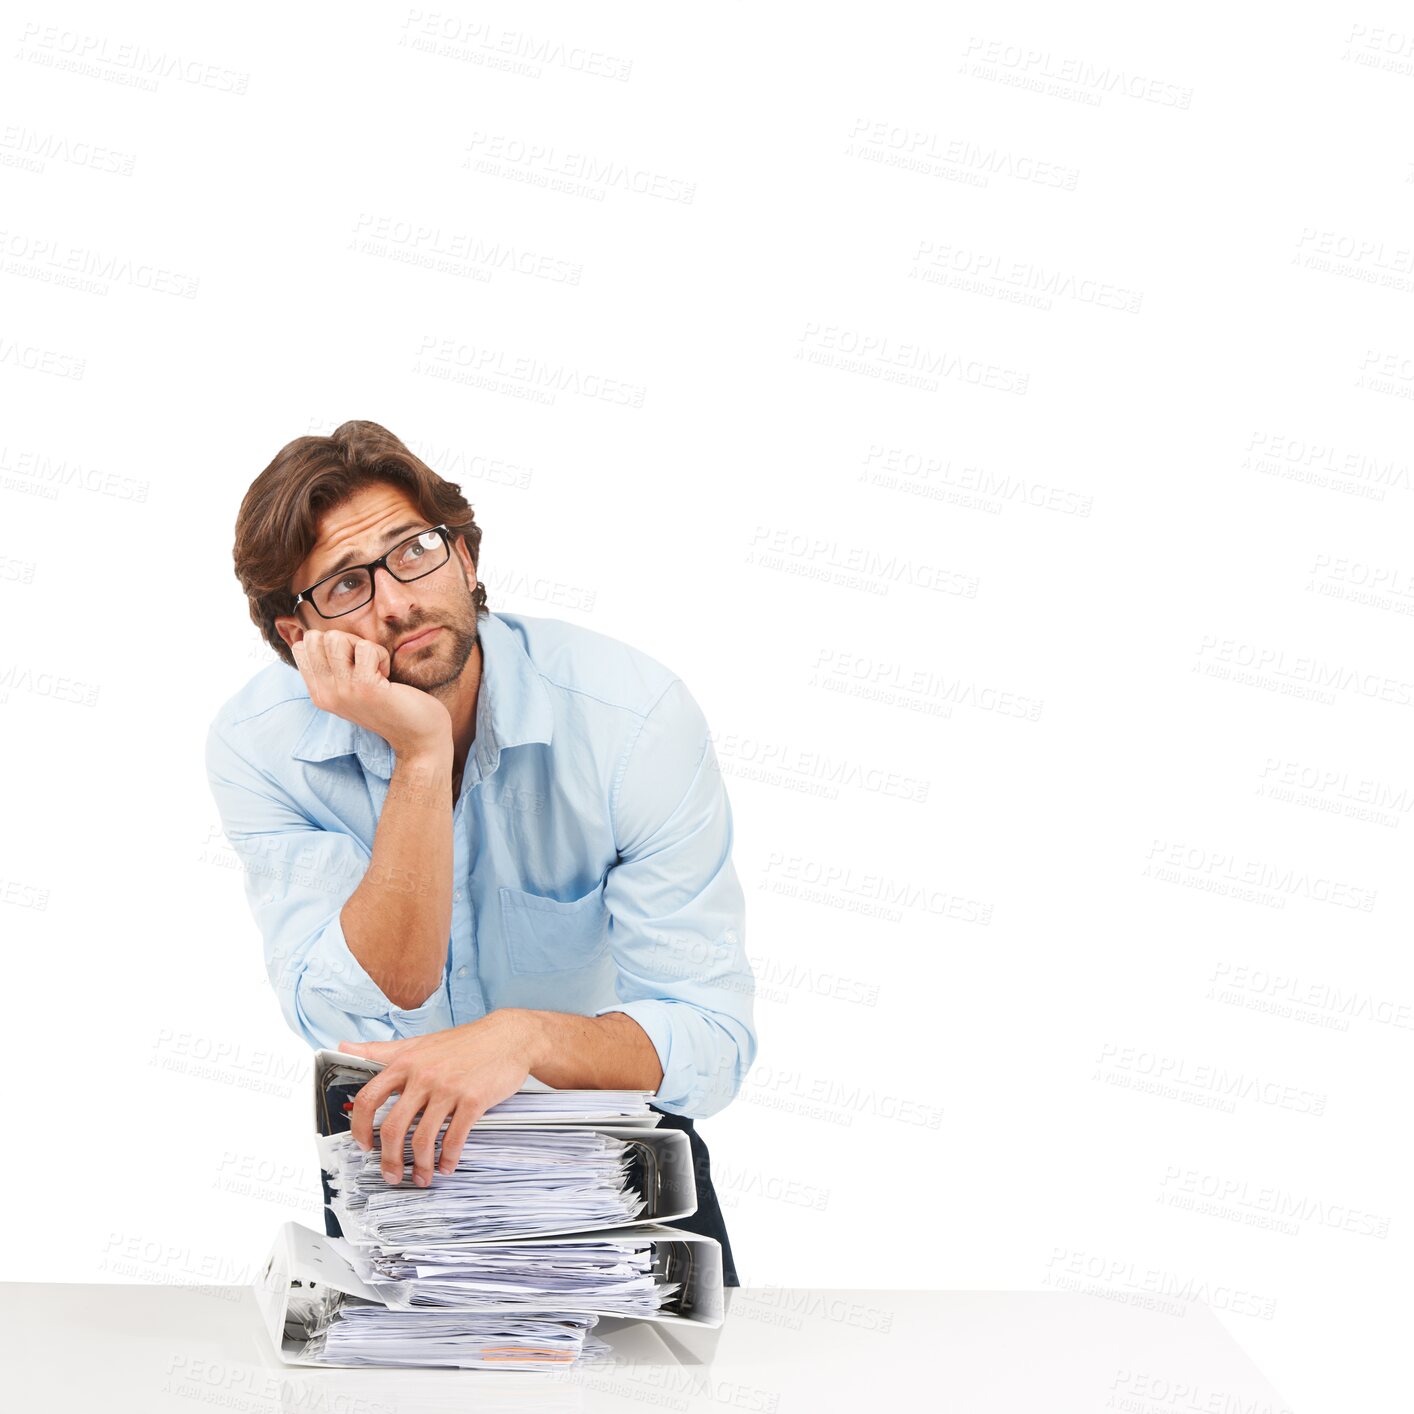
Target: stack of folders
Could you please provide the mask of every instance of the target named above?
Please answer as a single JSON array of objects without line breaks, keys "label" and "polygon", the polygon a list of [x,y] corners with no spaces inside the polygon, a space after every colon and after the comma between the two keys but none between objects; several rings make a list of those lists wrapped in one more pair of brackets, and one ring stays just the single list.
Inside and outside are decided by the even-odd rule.
[{"label": "stack of folders", "polygon": [[[272,1341],[286,1364],[379,1365],[545,1370],[608,1357],[610,1347],[590,1333],[602,1316],[715,1326],[721,1323],[721,1252],[716,1240],[666,1225],[696,1211],[696,1194],[688,1136],[677,1129],[659,1129],[646,1092],[556,1091],[535,1081],[485,1114],[472,1129],[455,1170],[422,1188],[382,1180],[380,1148],[362,1151],[347,1131],[346,1112],[358,1090],[381,1065],[339,1053],[320,1051],[314,1065],[317,1144],[343,1238],[328,1238],[292,1222],[284,1225],[258,1290]],[[403,1145],[406,1172],[412,1167],[410,1134]],[[375,1116],[376,1135],[392,1099]]]}]

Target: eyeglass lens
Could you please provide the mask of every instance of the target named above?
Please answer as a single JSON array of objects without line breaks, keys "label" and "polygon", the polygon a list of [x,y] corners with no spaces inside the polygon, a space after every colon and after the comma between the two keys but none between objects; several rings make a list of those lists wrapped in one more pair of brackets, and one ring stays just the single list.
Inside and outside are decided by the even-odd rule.
[{"label": "eyeglass lens", "polygon": [[[413,536],[390,551],[386,561],[387,568],[399,581],[408,581],[429,573],[445,564],[449,556],[449,548],[443,536],[434,529]],[[373,597],[372,575],[368,569],[359,567],[329,578],[315,587],[311,596],[315,607],[322,615],[332,617],[360,608]]]}]

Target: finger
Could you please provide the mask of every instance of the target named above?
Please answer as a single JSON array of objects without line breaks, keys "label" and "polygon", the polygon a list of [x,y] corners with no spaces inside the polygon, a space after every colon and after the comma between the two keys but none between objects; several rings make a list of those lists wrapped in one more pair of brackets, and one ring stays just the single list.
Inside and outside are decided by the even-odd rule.
[{"label": "finger", "polygon": [[416,1186],[425,1187],[430,1185],[437,1139],[442,1123],[456,1104],[452,1096],[442,1100],[429,1099],[424,1108],[412,1141],[413,1171],[413,1181]]},{"label": "finger", "polygon": [[325,643],[326,634],[323,630],[308,630],[301,640],[305,649],[306,666],[310,677],[315,681],[328,677],[329,673]]},{"label": "finger", "polygon": [[454,1112],[442,1141],[441,1154],[437,1167],[438,1172],[445,1175],[456,1169],[469,1134],[475,1122],[481,1118],[484,1109],[469,1101],[463,1101]]},{"label": "finger", "polygon": [[350,1132],[360,1147],[366,1151],[373,1146],[373,1118],[377,1110],[390,1095],[399,1089],[403,1079],[401,1071],[395,1067],[389,1067],[375,1076],[358,1091],[352,1107]]},{"label": "finger", "polygon": [[346,636],[342,632],[334,630],[324,630],[321,635],[320,648],[324,670],[330,682],[337,682],[346,677],[349,671],[343,660],[347,657],[351,658],[351,650],[346,652],[343,640]]},{"label": "finger", "polygon": [[381,1170],[385,1182],[395,1186],[401,1182],[405,1172],[405,1142],[407,1133],[422,1105],[422,1100],[404,1092],[389,1111],[380,1128]]},{"label": "finger", "polygon": [[290,645],[292,657],[307,686],[312,685],[313,681],[310,653],[309,636],[307,632],[302,638]]},{"label": "finger", "polygon": [[355,641],[353,652],[353,675],[355,680],[362,682],[370,682],[384,675],[381,660],[387,656],[387,650],[380,645],[370,640],[360,638]]},{"label": "finger", "polygon": [[347,1041],[340,1041],[338,1047],[340,1051],[376,1061],[387,1061],[392,1059],[408,1046],[413,1038],[399,1038],[391,1041],[364,1043],[358,1043]]}]

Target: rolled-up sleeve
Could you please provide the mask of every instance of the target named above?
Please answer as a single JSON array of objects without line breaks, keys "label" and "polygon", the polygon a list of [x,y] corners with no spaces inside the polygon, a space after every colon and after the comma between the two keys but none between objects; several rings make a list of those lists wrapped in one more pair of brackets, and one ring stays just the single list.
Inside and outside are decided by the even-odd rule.
[{"label": "rolled-up sleeve", "polygon": [[232,747],[219,720],[208,731],[206,753],[208,778],[226,838],[242,862],[246,897],[263,940],[266,970],[288,1024],[313,1047],[335,1048],[340,1040],[377,1041],[422,1034],[452,1026],[446,977],[437,991],[417,1008],[394,1007],[347,946],[340,919],[342,908],[364,877],[372,857],[364,845],[350,835],[321,828]]},{"label": "rolled-up sleeve", "polygon": [[656,1049],[664,1074],[653,1103],[665,1111],[699,1119],[722,1110],[735,1096],[755,1057],[757,1045],[753,1019],[754,979],[745,950],[744,896],[732,860],[733,823],[728,798],[703,713],[680,679],[674,680],[644,717],[618,768],[610,801],[618,859],[608,872],[604,896],[609,915],[609,942],[617,967],[616,992],[621,1001],[594,1013],[625,1012],[641,1025]]}]

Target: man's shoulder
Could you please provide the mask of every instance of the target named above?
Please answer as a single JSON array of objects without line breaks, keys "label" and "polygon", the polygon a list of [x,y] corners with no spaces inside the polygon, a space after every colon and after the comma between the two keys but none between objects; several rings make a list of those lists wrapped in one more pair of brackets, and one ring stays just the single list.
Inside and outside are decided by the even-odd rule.
[{"label": "man's shoulder", "polygon": [[293,734],[303,731],[308,724],[312,705],[302,677],[297,669],[276,660],[255,673],[244,685],[224,701],[212,719],[211,729],[222,734],[238,729]]},{"label": "man's shoulder", "polygon": [[497,617],[516,635],[535,669],[547,687],[585,696],[607,705],[640,714],[647,712],[679,675],[654,656],[622,640],[575,623],[549,617],[497,612]]}]

